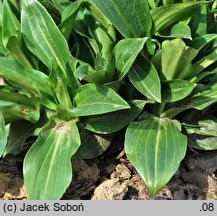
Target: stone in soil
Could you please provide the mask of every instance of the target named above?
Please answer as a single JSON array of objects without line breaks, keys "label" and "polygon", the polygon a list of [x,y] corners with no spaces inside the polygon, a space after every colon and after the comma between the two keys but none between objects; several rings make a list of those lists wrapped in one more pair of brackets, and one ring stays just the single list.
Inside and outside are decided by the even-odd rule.
[{"label": "stone in soil", "polygon": [[122,182],[116,179],[109,179],[100,184],[95,190],[93,196],[92,194],[91,200],[122,200],[127,192],[128,190],[129,179]]}]

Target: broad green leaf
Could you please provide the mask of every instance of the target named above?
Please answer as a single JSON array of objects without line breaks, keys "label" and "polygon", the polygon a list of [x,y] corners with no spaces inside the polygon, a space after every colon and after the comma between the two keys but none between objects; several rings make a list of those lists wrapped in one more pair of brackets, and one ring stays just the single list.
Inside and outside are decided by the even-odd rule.
[{"label": "broad green leaf", "polygon": [[208,2],[202,1],[200,2],[189,2],[181,3],[171,4],[164,6],[154,8],[151,10],[151,14],[154,22],[156,32],[160,31],[174,23],[178,22],[179,21],[185,20],[191,16],[193,11],[198,7],[203,4],[205,4]]},{"label": "broad green leaf", "polygon": [[16,155],[20,153],[21,153],[21,151],[25,149],[25,146],[28,146],[29,142],[28,144],[27,140],[29,137],[34,135],[34,132],[37,127],[39,127],[39,125],[37,123],[36,125],[24,120],[19,120],[21,121],[17,121],[10,124],[9,134],[8,141],[7,145],[4,151],[4,156],[10,154]]},{"label": "broad green leaf", "polygon": [[167,81],[163,82],[162,89],[162,102],[165,103],[178,101],[188,96],[193,90],[196,86],[196,84],[194,83],[189,82],[185,80],[169,80],[171,81]]},{"label": "broad green leaf", "polygon": [[191,134],[196,133],[202,135],[212,136],[216,136],[217,138],[217,120],[214,116],[210,116],[209,118],[202,119],[196,122],[192,122],[185,124],[184,125],[188,134]]},{"label": "broad green leaf", "polygon": [[67,121],[63,121],[59,119],[53,119],[40,130],[38,139],[37,140],[30,149],[25,157],[24,164],[24,179],[27,192],[27,198],[31,200],[55,200],[60,199],[63,194],[71,182],[72,176],[71,158],[75,153],[80,145],[80,138],[78,130],[76,124],[75,120]]},{"label": "broad green leaf", "polygon": [[148,38],[127,38],[129,39],[124,39],[119,41],[114,48],[115,66],[116,68],[119,72],[119,79],[123,79],[124,77],[128,72],[132,66],[138,55],[143,48],[145,44],[145,43]]},{"label": "broad green leaf", "polygon": [[188,136],[188,143],[189,147],[206,150],[213,150],[217,149],[217,120],[214,116],[210,116],[210,117],[203,119],[200,120],[196,122],[185,123],[184,126],[187,132]]},{"label": "broad green leaf", "polygon": [[215,84],[208,86],[204,86],[202,90],[199,90],[191,97],[176,103],[172,104],[169,108],[165,113],[164,116],[170,117],[171,118],[180,113],[188,109],[192,109],[193,108],[198,110],[202,110],[216,103],[217,101],[217,84]]},{"label": "broad green leaf", "polygon": [[171,35],[170,36],[179,38],[190,39],[190,40],[192,39],[191,34],[191,30],[189,26],[185,23],[184,22],[180,22],[178,23],[172,27],[171,31]]},{"label": "broad green leaf", "polygon": [[94,4],[111,22],[118,31],[126,38],[133,38],[131,37],[140,38],[145,37],[150,35],[150,32],[152,27],[152,23],[151,16],[150,14],[148,5],[146,1],[142,0],[133,1],[129,0],[109,0],[105,1],[97,0],[91,0]]},{"label": "broad green leaf", "polygon": [[143,57],[136,60],[128,73],[128,76],[130,81],[138,91],[140,91],[144,96],[157,102],[161,102],[161,95],[160,90],[161,92],[160,80],[157,72],[155,68],[149,60]]},{"label": "broad green leaf", "polygon": [[34,124],[35,124],[39,121],[40,115],[40,113],[39,108],[33,108],[29,106],[23,105],[16,105],[18,106],[13,106],[13,107],[2,110],[2,113],[5,119],[5,122],[8,123],[14,122],[22,119],[28,121],[29,121]]},{"label": "broad green leaf", "polygon": [[198,110],[202,110],[217,102],[217,84],[214,84],[214,85],[207,87],[207,89],[196,94],[188,101],[187,106],[189,108],[194,108]]},{"label": "broad green leaf", "polygon": [[6,131],[4,118],[1,112],[0,113],[0,157],[1,157],[4,151],[5,147],[7,143],[7,135]]},{"label": "broad green leaf", "polygon": [[70,114],[74,116],[85,116],[102,114],[115,111],[126,109],[130,108],[130,107],[115,91],[108,87],[99,85],[91,84],[85,84],[87,85],[83,85],[80,89],[78,89],[76,94],[74,98],[75,105],[76,107],[72,109],[67,109]]},{"label": "broad green leaf", "polygon": [[103,135],[95,134],[89,131],[88,131],[85,130],[80,133],[81,139],[81,145],[74,156],[73,155],[73,159],[80,159],[78,160],[85,159],[89,159],[98,157],[100,155],[105,152],[108,147],[109,147],[114,136],[113,134],[107,135]]},{"label": "broad green leaf", "polygon": [[9,4],[8,0],[4,0],[3,3],[3,24],[2,29],[3,43],[5,47],[6,48],[9,38],[13,36],[17,36],[19,33],[21,29],[20,24],[16,17],[13,13],[9,5]]},{"label": "broad green leaf", "polygon": [[80,119],[80,120],[85,128],[85,129],[101,134],[110,134],[116,132],[125,127],[137,117],[142,111],[146,103],[146,101],[132,101],[132,103],[128,103],[131,105],[131,109],[123,110],[115,112],[97,116],[90,117],[85,119]]},{"label": "broad green leaf", "polygon": [[33,57],[32,56],[31,53],[27,50],[23,42],[23,40],[21,34],[21,26],[18,20],[12,11],[9,4],[8,0],[5,0],[3,4],[3,20],[2,37],[3,43],[5,48],[7,49],[10,56],[15,59],[24,66],[26,66],[32,68],[32,65],[29,59]]},{"label": "broad green leaf", "polygon": [[26,96],[19,93],[15,92],[10,89],[6,87],[5,88],[1,87],[3,88],[0,88],[0,97],[1,103],[3,106],[0,105],[0,109],[4,108],[5,104],[6,106],[9,105],[10,107],[10,103],[16,105],[24,105],[29,106],[34,108],[35,107],[39,107],[40,103],[38,99],[34,98],[29,98]]},{"label": "broad green leaf", "polygon": [[66,39],[65,39],[51,17],[43,6],[36,0],[23,0],[22,8],[21,13],[21,27],[25,42],[30,51],[36,55],[49,69],[52,69],[52,63],[54,60],[64,74],[61,76],[66,76],[67,67],[71,59],[70,56],[71,56]]},{"label": "broad green leaf", "polygon": [[194,71],[193,70],[190,66],[192,65],[191,62],[195,56],[197,52],[198,51],[194,49],[185,45],[184,41],[182,39],[176,38],[178,39],[169,40],[165,40],[162,44],[162,72],[164,79],[169,80],[183,78],[183,80],[186,76],[190,77],[194,75]]},{"label": "broad green leaf", "polygon": [[33,68],[33,65],[35,60],[31,53],[28,51],[27,51],[26,47],[25,47],[22,39],[18,39],[17,37],[13,36],[14,37],[10,37],[7,43],[7,47],[6,47],[10,57],[16,60],[22,65],[29,68]]},{"label": "broad green leaf", "polygon": [[[187,79],[189,80],[194,79],[195,76],[203,70],[217,61],[216,49],[211,53],[207,55],[205,53],[203,58],[195,60],[195,58],[206,45],[216,39],[216,35],[210,34],[211,35],[206,35],[202,37],[197,38],[191,42],[189,46],[186,45],[183,40],[178,38],[173,40],[167,40],[162,43],[162,70],[163,78],[167,80],[176,79]],[[193,59],[195,63],[192,63]]]},{"label": "broad green leaf", "polygon": [[12,59],[8,58],[0,57],[0,74],[1,76],[17,85],[17,87],[23,88],[29,90],[34,94],[39,97],[40,97],[40,91],[41,91],[45,94],[52,95],[52,93],[48,84],[49,82],[48,76],[43,73],[39,71],[27,68],[25,68],[19,64],[19,63]]},{"label": "broad green leaf", "polygon": [[165,39],[180,38],[192,40],[191,31],[191,30],[188,24],[184,21],[181,21],[179,22],[172,27],[171,30],[170,34],[168,35],[157,33],[155,34],[159,37]]},{"label": "broad green leaf", "polygon": [[196,134],[191,134],[189,135],[188,136],[188,145],[191,149],[192,148],[203,150],[217,150],[217,138],[216,136],[212,136]]},{"label": "broad green leaf", "polygon": [[155,196],[154,195],[168,183],[171,178],[177,170],[181,161],[184,157],[186,153],[187,145],[187,141],[186,136],[182,134],[170,120],[166,118],[160,118],[154,117],[147,115],[147,117],[140,122],[132,122],[128,127],[126,132],[125,141],[125,151],[129,160],[133,165],[136,169],[142,178],[145,184],[151,195]]}]

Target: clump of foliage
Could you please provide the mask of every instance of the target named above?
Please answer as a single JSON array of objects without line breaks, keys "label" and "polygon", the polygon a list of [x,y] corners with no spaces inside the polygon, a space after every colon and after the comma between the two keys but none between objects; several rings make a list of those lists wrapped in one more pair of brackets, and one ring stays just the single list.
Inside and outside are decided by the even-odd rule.
[{"label": "clump of foliage", "polygon": [[[60,199],[72,180],[71,159],[87,159],[96,157],[104,152],[113,140],[114,134],[126,129],[124,148],[128,158],[142,178],[151,195],[155,195],[174,175],[186,153],[187,147],[209,150],[217,149],[217,119],[215,115],[215,108],[217,100],[217,32],[216,9],[217,1],[132,0],[23,0],[18,3],[14,0],[2,0],[0,4],[0,155],[17,154],[27,151],[24,162],[23,170],[28,199]],[[33,144],[29,141],[32,136],[38,137]]]}]

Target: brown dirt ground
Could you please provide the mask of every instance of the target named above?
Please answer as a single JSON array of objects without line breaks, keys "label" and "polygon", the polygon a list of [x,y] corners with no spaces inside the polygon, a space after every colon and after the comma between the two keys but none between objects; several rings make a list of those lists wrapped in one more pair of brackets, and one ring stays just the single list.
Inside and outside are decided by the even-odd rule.
[{"label": "brown dirt ground", "polygon": [[[156,197],[150,197],[141,179],[127,159],[123,151],[120,148],[118,152],[112,152],[107,151],[102,155],[95,159],[87,160],[73,161],[74,179],[70,186],[67,190],[62,199],[73,200],[91,200],[147,200],[151,199],[162,200],[211,200],[217,192],[217,151],[204,152],[196,151],[189,151],[186,158],[182,162],[180,168],[168,184],[158,193]],[[7,200],[21,200],[26,199],[25,186],[23,185],[22,170],[22,160],[20,157],[8,156],[0,160],[0,199]]]}]

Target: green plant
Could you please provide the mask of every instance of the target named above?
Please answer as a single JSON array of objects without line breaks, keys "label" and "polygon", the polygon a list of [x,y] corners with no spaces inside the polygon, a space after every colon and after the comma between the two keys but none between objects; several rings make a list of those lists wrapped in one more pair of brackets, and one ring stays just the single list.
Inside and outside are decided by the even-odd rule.
[{"label": "green plant", "polygon": [[[181,1],[123,0],[79,0],[75,1],[61,0],[42,1],[32,0],[22,0],[19,8],[14,0],[4,0],[0,5],[0,75],[3,81],[0,87],[0,154],[6,155],[10,153],[17,154],[29,147],[27,138],[33,135],[38,137],[27,152],[24,162],[24,177],[28,199],[60,199],[72,179],[71,158],[82,159],[97,157],[110,145],[115,133],[126,127],[125,144],[125,151],[130,161],[141,176],[151,195],[155,195],[171,178],[179,167],[180,161],[184,158],[188,144],[192,147],[209,150],[216,149],[216,129],[217,121],[213,113],[217,97],[216,71],[217,59],[217,24],[215,20],[216,1]],[[9,133],[4,127],[10,125]]]},{"label": "green plant", "polygon": [[[157,1],[148,1],[153,8],[150,12],[146,1],[135,1],[131,4],[125,1],[109,1],[105,2],[93,0],[96,5],[107,17],[124,37],[131,37],[131,39],[124,39],[118,42],[114,49],[115,59],[115,64],[121,80],[126,74],[130,82],[127,84],[132,86],[142,94],[130,99],[140,99],[146,97],[148,106],[137,120],[129,125],[126,131],[125,142],[125,151],[129,159],[143,179],[146,186],[151,194],[154,195],[169,181],[179,167],[179,163],[185,157],[187,146],[187,138],[186,134],[190,136],[188,140],[191,141],[191,137],[190,133],[194,134],[194,147],[200,147],[204,149],[215,149],[216,145],[211,132],[214,128],[209,127],[210,121],[214,127],[216,120],[207,120],[209,113],[208,108],[216,103],[215,88],[216,60],[217,62],[216,41],[217,35],[209,16],[214,13],[209,8],[206,2],[190,2],[173,4],[169,1],[164,1],[162,5],[151,5]],[[204,134],[204,140],[208,136],[210,141],[208,146],[198,144],[200,140],[197,134]],[[201,122],[195,122],[195,117],[196,111],[191,109],[201,110],[200,116],[204,118],[201,123],[204,123],[204,127],[199,127]],[[195,29],[195,18],[199,25]],[[132,12],[134,8],[137,12],[136,15]],[[137,28],[136,29],[126,24],[128,23]],[[144,39],[138,39],[136,38],[147,37]],[[115,10],[115,13],[108,13]],[[129,17],[131,13],[134,17]],[[141,19],[141,23],[137,22]]]},{"label": "green plant", "polygon": [[[72,179],[71,158],[80,146],[80,138],[79,131],[84,129],[78,127],[79,117],[108,113],[131,108],[112,88],[103,85],[98,82],[81,84],[74,74],[75,70],[78,65],[84,65],[84,63],[71,55],[66,39],[44,7],[38,1],[32,0],[22,1],[21,8],[21,15],[17,9],[18,17],[13,13],[11,4],[14,1],[4,1],[2,7],[2,48],[4,51],[0,60],[0,75],[3,77],[4,83],[1,87],[1,154],[18,153],[23,149],[26,139],[31,135],[37,135],[38,138],[31,147],[25,158],[24,165],[24,178],[27,189],[27,195],[29,199],[60,199]],[[101,33],[105,39],[105,45],[99,48],[97,43],[94,44],[100,62],[101,55],[109,59],[110,53],[103,53],[112,46],[112,41],[106,31],[100,29]],[[8,144],[6,137],[7,135],[4,126],[10,123],[9,137]],[[106,70],[101,80],[110,79],[110,73]],[[70,16],[69,23],[74,18]],[[131,114],[131,110],[126,113]],[[89,136],[94,136],[93,132]],[[66,21],[62,21],[64,25]],[[21,23],[19,21],[21,16]]]}]

